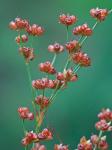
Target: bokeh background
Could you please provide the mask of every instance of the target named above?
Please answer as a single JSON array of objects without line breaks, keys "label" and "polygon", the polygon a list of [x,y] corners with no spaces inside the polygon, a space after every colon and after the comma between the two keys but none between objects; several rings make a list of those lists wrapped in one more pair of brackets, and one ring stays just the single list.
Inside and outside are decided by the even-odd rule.
[{"label": "bokeh background", "polygon": [[[61,43],[65,43],[66,39],[66,35],[65,26],[58,24],[58,16],[62,13],[68,13],[76,15],[79,19],[76,25],[81,24],[86,22],[91,26],[94,24],[95,20],[91,18],[89,14],[89,10],[94,7],[98,7],[112,9],[112,0],[44,0],[0,0],[0,70],[0,115],[1,113],[0,122],[0,149],[7,150],[11,149],[16,150],[23,149],[20,142],[23,135],[21,123],[18,116],[17,111],[18,106],[31,106],[31,97],[26,70],[23,59],[18,53],[18,48],[14,40],[14,39],[17,34],[16,32],[9,30],[8,25],[11,20],[18,16],[29,19],[32,23],[36,23],[42,25],[46,31],[44,35],[38,39],[36,37],[33,41],[33,46],[34,44],[36,54],[38,59],[31,63],[32,78],[35,79],[40,77],[44,74],[40,74],[37,68],[37,64],[42,61],[51,60],[53,56],[47,50],[47,46],[52,43],[56,41]],[[54,104],[50,108],[43,126],[52,128],[55,132],[55,136],[54,141],[48,142],[47,146],[49,150],[53,148],[53,143],[58,143],[62,142],[70,145],[70,149],[73,150],[78,143],[81,136],[85,135],[89,138],[92,133],[95,132],[94,125],[97,120],[97,113],[103,108],[107,107],[112,108],[112,14],[105,21],[98,25],[92,37],[91,37],[84,43],[83,50],[88,53],[92,60],[92,66],[88,68],[81,69],[78,74],[79,74],[79,79],[77,82],[69,84],[69,89],[67,89],[58,96]],[[62,65],[64,65],[66,57],[66,54],[61,54],[57,59],[56,63],[56,67],[60,70]],[[108,140],[111,145],[109,149],[112,150],[112,135],[108,135]],[[74,38],[70,31],[69,34],[69,40]],[[29,131],[32,126],[29,122],[28,125]],[[73,25],[70,29],[71,30],[73,27]]]}]

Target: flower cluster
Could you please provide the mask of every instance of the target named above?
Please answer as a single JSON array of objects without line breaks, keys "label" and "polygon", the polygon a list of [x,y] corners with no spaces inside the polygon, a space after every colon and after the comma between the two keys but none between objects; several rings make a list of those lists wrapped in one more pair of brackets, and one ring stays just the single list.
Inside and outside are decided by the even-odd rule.
[{"label": "flower cluster", "polygon": [[80,46],[79,42],[75,40],[71,41],[65,44],[66,48],[69,53],[72,53],[77,51],[80,50],[81,47]]},{"label": "flower cluster", "polygon": [[45,146],[40,144],[41,143],[36,143],[33,149],[32,147],[32,150],[46,150],[46,147]]},{"label": "flower cluster", "polygon": [[20,46],[19,51],[24,57],[27,63],[31,60],[35,59],[34,58],[34,52],[33,54],[34,49],[33,48],[25,47],[21,47]]},{"label": "flower cluster", "polygon": [[64,145],[60,144],[58,145],[57,143],[54,147],[54,150],[68,150],[68,145]]},{"label": "flower cluster", "polygon": [[57,79],[60,81],[64,81],[64,83],[66,83],[70,81],[76,81],[77,80],[77,76],[73,71],[72,69],[67,69],[69,70],[64,70],[64,72],[63,73],[59,72],[57,75]]},{"label": "flower cluster", "polygon": [[54,137],[52,137],[52,132],[46,128],[46,130],[45,128],[42,132],[38,133],[38,136],[39,140],[50,140]]},{"label": "flower cluster", "polygon": [[108,14],[108,10],[107,9],[103,9],[95,8],[97,9],[92,9],[91,8],[90,13],[93,18],[99,19],[97,20],[102,21],[106,19],[104,18],[106,18]]},{"label": "flower cluster", "polygon": [[77,64],[80,64],[82,66],[86,66],[84,67],[90,66],[91,62],[91,61],[87,54],[80,51],[78,52],[73,55],[72,56],[73,61]]},{"label": "flower cluster", "polygon": [[18,30],[16,31],[20,30],[19,31],[24,29],[27,33],[33,36],[39,36],[43,34],[44,30],[41,26],[35,24],[31,25],[30,24],[28,20],[20,18],[16,17],[18,18],[15,18],[15,20],[10,22],[9,27],[13,30]]},{"label": "flower cluster", "polygon": [[78,145],[78,150],[94,150],[98,149],[103,150],[108,150],[109,146],[106,140],[106,135],[104,135],[106,131],[110,131],[112,130],[111,121],[112,121],[111,118],[112,111],[111,110],[107,108],[108,109],[103,109],[102,112],[101,111],[98,115],[99,120],[100,119],[95,125],[96,129],[100,131],[99,135],[94,134],[90,137],[89,141],[88,139],[87,141],[85,137],[82,137],[79,144]]},{"label": "flower cluster", "polygon": [[20,118],[24,120],[25,119],[29,120],[33,120],[34,118],[34,114],[31,112],[30,111],[28,107],[20,107],[19,106],[18,111]]},{"label": "flower cluster", "polygon": [[58,53],[63,52],[64,48],[63,46],[58,43],[54,43],[56,44],[50,45],[48,47],[49,52]]},{"label": "flower cluster", "polygon": [[29,35],[36,36],[40,36],[44,33],[44,29],[42,27],[35,24],[27,26],[26,30]]},{"label": "flower cluster", "polygon": [[[44,33],[44,29],[40,26],[35,24],[31,25],[30,24],[28,20],[17,17],[16,19],[15,17],[15,20],[10,22],[9,25],[10,29],[15,30],[18,32],[18,36],[15,39],[15,40],[19,46],[19,51],[24,57],[26,61],[26,63],[29,63],[31,59],[32,61],[34,58],[34,50],[31,46],[31,49],[30,47],[26,47],[24,44],[29,41],[30,37],[29,39],[29,36],[40,36]],[[20,34],[23,33],[24,30],[24,34]]]},{"label": "flower cluster", "polygon": [[65,15],[66,14],[63,14],[59,16],[59,21],[60,23],[65,25],[68,26],[73,24],[76,23],[77,19],[77,17],[73,15],[70,16],[69,14]]},{"label": "flower cluster", "polygon": [[22,139],[22,143],[25,147],[26,146],[32,142],[38,139],[36,138],[38,137],[36,133],[33,133],[33,131],[30,132],[26,133],[25,137]]},{"label": "flower cluster", "polygon": [[73,29],[73,34],[76,35],[86,36],[90,36],[92,33],[92,29],[87,26],[89,25],[86,24],[81,25],[83,26],[79,26]]},{"label": "flower cluster", "polygon": [[98,118],[101,120],[97,122],[95,126],[96,126],[96,129],[103,131],[111,131],[112,129],[111,123],[112,119],[112,111],[109,109],[103,109],[102,112],[101,111],[98,115]]},{"label": "flower cluster", "polygon": [[41,132],[37,134],[32,131],[26,133],[25,137],[22,139],[22,143],[25,147],[26,146],[31,143],[34,142],[38,142],[42,140],[51,140],[52,139],[52,135],[51,131],[46,128],[47,129],[45,129]]},{"label": "flower cluster", "polygon": [[42,90],[47,88],[52,89],[60,88],[63,83],[64,82],[60,82],[57,80],[53,80],[46,78],[41,78],[43,79],[33,80],[32,83],[33,88]]},{"label": "flower cluster", "polygon": [[78,150],[92,150],[92,142],[91,144],[90,140],[86,140],[86,138],[84,137],[82,137],[79,144],[78,145]]},{"label": "flower cluster", "polygon": [[[68,31],[69,26],[74,25],[78,20],[75,15],[63,14],[59,16],[59,23],[65,26],[67,34],[66,37],[66,43],[60,44],[56,42],[48,46],[48,51],[54,55],[52,60],[39,63],[38,67],[40,72],[44,73],[44,77],[34,79],[32,78],[29,65],[34,58],[36,58],[34,54],[34,48],[31,42],[31,47],[26,46],[29,41],[30,43],[32,38],[41,36],[45,32],[44,28],[39,25],[35,24],[30,24],[28,20],[20,18],[15,18],[15,20],[10,22],[9,27],[13,30],[17,31],[18,35],[15,39],[16,43],[18,44],[19,52],[24,58],[26,62],[26,65],[32,93],[32,100],[33,112],[30,112],[30,109],[26,107],[19,107],[18,112],[23,124],[24,134],[24,138],[22,139],[22,143],[27,149],[29,144],[33,144],[31,150],[46,150],[45,146],[40,144],[40,142],[50,140],[53,138],[53,133],[47,128],[41,130],[41,126],[45,117],[47,111],[52,102],[55,98],[58,93],[66,87],[67,87],[69,83],[77,81],[78,77],[77,73],[80,68],[85,67],[85,68],[91,65],[91,59],[82,49],[83,44],[87,38],[93,34],[93,30],[95,29],[96,25],[105,19],[109,13],[109,10],[96,8],[90,10],[90,15],[97,20],[91,29],[88,24],[79,25],[72,30],[72,34],[78,38],[74,39],[69,39],[68,35]],[[78,150],[96,150],[97,148],[101,150],[107,150],[108,146],[105,135],[101,135],[107,131],[111,131],[112,129],[111,123],[112,119],[112,111],[109,109],[103,109],[101,113],[98,115],[99,121],[95,125],[96,129],[101,132],[99,135],[93,134],[89,140],[84,137],[81,138],[80,142],[77,147]],[[65,67],[60,71],[55,65],[58,55],[62,52],[67,53],[67,58],[65,64],[63,64],[63,60],[59,65]],[[35,124],[34,128],[28,132],[30,130],[25,127],[24,120],[34,120]],[[69,150],[69,146],[61,144],[55,144],[54,150]],[[47,90],[49,90],[48,92],[47,94]]]},{"label": "flower cluster", "polygon": [[22,43],[26,43],[28,40],[28,36],[24,34],[22,35],[20,37],[20,35],[15,38],[15,40],[19,45],[22,41]]},{"label": "flower cluster", "polygon": [[42,95],[40,95],[35,98],[35,103],[40,106],[41,110],[47,107],[48,107],[48,106],[50,102],[48,98]]},{"label": "flower cluster", "polygon": [[40,71],[50,74],[55,74],[56,72],[56,70],[49,61],[48,61],[44,63],[40,63],[39,66]]},{"label": "flower cluster", "polygon": [[9,27],[13,30],[19,30],[26,29],[29,25],[29,23],[26,19],[18,18],[19,17],[15,18],[15,20],[10,22]]}]

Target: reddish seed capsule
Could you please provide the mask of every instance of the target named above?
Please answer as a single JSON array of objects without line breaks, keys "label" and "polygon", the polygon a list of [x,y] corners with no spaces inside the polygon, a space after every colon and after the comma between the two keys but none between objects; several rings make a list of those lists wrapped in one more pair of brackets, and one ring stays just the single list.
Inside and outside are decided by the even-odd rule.
[{"label": "reddish seed capsule", "polygon": [[35,102],[37,104],[42,108],[40,109],[43,109],[49,105],[49,99],[46,97],[42,95],[36,97]]},{"label": "reddish seed capsule", "polygon": [[55,143],[54,150],[69,150],[68,147],[68,145],[58,144],[60,145],[56,144]]},{"label": "reddish seed capsule", "polygon": [[45,128],[43,131],[38,134],[38,137],[41,141],[41,139],[44,140],[50,140],[54,137],[52,137],[52,133],[49,129]]},{"label": "reddish seed capsule", "polygon": [[78,150],[93,150],[92,143],[91,144],[90,140],[86,140],[86,138],[84,137],[82,137],[79,144],[78,145]]},{"label": "reddish seed capsule", "polygon": [[60,23],[65,25],[68,26],[73,24],[76,23],[77,19],[77,17],[73,15],[69,16],[71,15],[67,15],[63,14],[59,16],[59,21]]},{"label": "reddish seed capsule", "polygon": [[58,53],[63,52],[64,48],[63,46],[58,43],[54,43],[56,44],[50,45],[48,47],[49,52],[51,52]]},{"label": "reddish seed capsule", "polygon": [[17,28],[17,26],[15,22],[13,21],[12,20],[9,24],[9,28],[13,30],[16,30]]},{"label": "reddish seed capsule", "polygon": [[18,111],[20,118],[25,119],[27,119],[29,111],[30,110],[26,107],[21,107],[17,109],[19,110]]},{"label": "reddish seed capsule", "polygon": [[97,130],[108,131],[110,126],[111,125],[104,120],[101,120],[95,124],[95,126]]},{"label": "reddish seed capsule", "polygon": [[69,42],[64,46],[66,46],[66,50],[67,49],[69,53],[75,52],[79,50],[80,50],[80,45],[78,41],[74,40]]},{"label": "reddish seed capsule", "polygon": [[32,150],[46,150],[46,147],[44,145],[40,145],[40,143],[36,143],[33,149],[32,147]]},{"label": "reddish seed capsule", "polygon": [[33,120],[34,118],[34,114],[30,112],[30,114],[29,112],[27,116],[28,120]]},{"label": "reddish seed capsule", "polygon": [[61,81],[64,81],[66,83],[72,81],[76,81],[77,79],[77,75],[75,74],[74,73],[72,69],[67,69],[69,70],[65,70],[62,74],[61,72],[57,73],[57,79]]},{"label": "reddish seed capsule", "polygon": [[18,36],[16,37],[15,40],[19,45],[21,41],[22,42],[24,43],[28,41],[28,36],[24,34],[25,35],[20,36],[22,37]]},{"label": "reddish seed capsule", "polygon": [[27,64],[29,61],[34,59],[34,55],[33,50],[34,52],[33,48],[24,47],[20,47],[19,50],[19,52],[23,55],[26,60]]},{"label": "reddish seed capsule", "polygon": [[43,89],[48,88],[49,80],[48,78],[41,78],[43,79],[33,80],[32,82],[32,86],[36,89],[41,89],[39,90]]},{"label": "reddish seed capsule", "polygon": [[37,138],[37,134],[35,132],[34,134],[32,130],[31,132],[26,133],[25,137],[22,139],[22,143],[25,147],[26,146],[35,140],[39,139]]},{"label": "reddish seed capsule", "polygon": [[64,81],[60,81],[56,79],[57,80],[49,80],[48,88],[53,89],[58,89],[63,85],[65,84]]},{"label": "reddish seed capsule", "polygon": [[108,150],[109,147],[107,142],[105,141],[107,140],[101,140],[98,145],[98,148],[101,150]]},{"label": "reddish seed capsule", "polygon": [[79,26],[73,29],[73,34],[76,35],[86,36],[90,36],[92,33],[92,29],[87,26],[89,25],[86,24],[81,25],[83,26]]},{"label": "reddish seed capsule", "polygon": [[98,19],[100,21],[106,20],[104,19],[106,18],[108,14],[108,10],[104,9],[100,9],[98,8],[94,9],[94,8],[90,10],[90,15],[94,18]]},{"label": "reddish seed capsule", "polygon": [[77,64],[81,64],[79,65],[86,67],[90,66],[91,62],[90,59],[87,54],[80,51],[78,52],[77,52],[74,54],[72,56],[73,61]]},{"label": "reddish seed capsule", "polygon": [[56,70],[55,69],[49,61],[48,61],[44,63],[40,63],[39,67],[40,71],[50,74],[55,74],[56,72]]},{"label": "reddish seed capsule", "polygon": [[15,22],[18,30],[25,29],[29,24],[29,22],[27,20],[23,19],[17,17],[16,19],[15,17]]},{"label": "reddish seed capsule", "polygon": [[21,119],[33,120],[34,118],[34,114],[30,112],[28,108],[26,107],[20,107],[19,109],[18,107],[18,112]]},{"label": "reddish seed capsule", "polygon": [[92,135],[91,137],[91,141],[94,145],[98,144],[99,140],[99,137],[96,135]]},{"label": "reddish seed capsule", "polygon": [[17,30],[21,30],[26,28],[29,24],[29,22],[28,21],[24,19],[24,20],[20,18],[16,17],[18,18],[15,18],[15,21],[11,21],[9,25],[10,29]]},{"label": "reddish seed capsule", "polygon": [[111,110],[107,108],[108,109],[103,109],[102,112],[99,113],[98,116],[99,119],[108,121],[112,121],[112,111]]},{"label": "reddish seed capsule", "polygon": [[44,29],[42,27],[35,24],[34,23],[31,27],[31,25],[27,26],[26,30],[28,33],[29,34],[35,36],[40,36],[44,33]]}]

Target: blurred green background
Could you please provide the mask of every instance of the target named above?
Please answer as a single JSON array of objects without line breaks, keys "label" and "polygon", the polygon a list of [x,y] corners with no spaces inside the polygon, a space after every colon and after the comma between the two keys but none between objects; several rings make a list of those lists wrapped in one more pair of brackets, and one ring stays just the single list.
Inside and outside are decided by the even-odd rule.
[{"label": "blurred green background", "polygon": [[[18,16],[29,19],[32,23],[36,23],[42,25],[46,31],[44,35],[38,39],[36,37],[33,42],[38,59],[31,63],[31,67],[33,79],[39,78],[42,74],[39,73],[37,69],[37,65],[39,62],[52,59],[52,54],[48,53],[47,48],[48,45],[56,41],[61,43],[65,43],[66,39],[66,34],[64,26],[58,23],[58,16],[62,13],[68,13],[76,15],[78,17],[78,21],[76,25],[88,22],[87,23],[91,26],[94,24],[95,20],[90,17],[89,12],[90,8],[98,7],[112,9],[112,0],[43,0],[0,0],[0,33],[1,37],[0,44],[0,110],[1,114],[0,121],[0,149],[7,150],[11,149],[16,150],[23,149],[20,142],[23,135],[21,123],[18,116],[17,111],[18,106],[30,106],[31,97],[26,70],[23,59],[19,56],[18,52],[18,48],[14,40],[14,39],[17,34],[16,32],[9,30],[8,25],[11,20]],[[58,143],[62,142],[70,145],[70,149],[73,150],[78,143],[81,136],[85,135],[89,138],[92,133],[95,132],[94,125],[97,120],[97,114],[102,108],[107,107],[112,108],[112,13],[105,21],[98,25],[92,37],[87,40],[83,47],[83,50],[88,53],[92,60],[92,66],[88,68],[81,69],[78,74],[79,74],[79,79],[77,82],[69,84],[69,89],[67,89],[58,96],[54,104],[50,108],[44,123],[44,127],[49,127],[55,129],[55,136],[54,141],[48,142],[47,146],[49,150],[53,148],[53,143]],[[66,54],[61,54],[57,59],[56,66],[61,69],[60,65],[64,65],[66,57]],[[109,135],[108,140],[111,145],[109,149],[112,150],[112,135]],[[69,33],[69,39],[73,39],[72,33]],[[30,131],[32,126],[28,122],[29,129]],[[74,28],[72,26],[70,29]]]}]

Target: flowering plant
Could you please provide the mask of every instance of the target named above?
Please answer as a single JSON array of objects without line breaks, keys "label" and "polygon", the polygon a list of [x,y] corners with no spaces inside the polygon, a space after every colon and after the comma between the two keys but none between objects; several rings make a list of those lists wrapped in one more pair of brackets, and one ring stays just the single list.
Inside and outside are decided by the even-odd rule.
[{"label": "flowering plant", "polygon": [[[35,24],[31,25],[28,20],[20,18],[16,18],[13,22],[12,20],[9,25],[10,29],[17,31],[18,35],[15,39],[19,47],[19,52],[24,58],[26,67],[28,73],[29,83],[31,87],[33,112],[32,113],[28,107],[18,107],[18,113],[23,125],[24,136],[22,140],[22,143],[25,149],[26,150],[30,149],[33,150],[46,150],[46,146],[42,145],[41,146],[41,142],[48,141],[53,139],[53,132],[47,128],[41,129],[42,124],[45,116],[49,108],[55,99],[58,93],[68,87],[69,82],[76,82],[78,78],[78,71],[83,67],[89,67],[91,64],[91,60],[89,56],[85,53],[82,50],[83,43],[87,40],[88,37],[92,35],[95,28],[98,24],[105,20],[108,15],[112,12],[112,10],[102,9],[97,8],[90,10],[90,14],[96,21],[92,28],[85,24],[78,26],[73,29],[73,34],[77,38],[70,41],[68,36],[69,26],[75,24],[78,20],[76,16],[67,14],[67,15],[63,14],[59,16],[59,23],[66,27],[67,35],[67,42],[65,45],[57,43],[52,44],[48,46],[48,51],[53,53],[54,57],[53,57],[52,61],[41,62],[38,69],[46,75],[40,79],[32,79],[30,69],[30,64],[32,60],[36,58],[34,52],[33,46],[27,48],[27,44],[29,40],[29,37],[34,37],[38,38],[44,34],[44,28],[40,26]],[[106,140],[105,132],[112,130],[111,122],[112,120],[112,111],[109,109],[103,109],[101,113],[99,113],[98,118],[100,119],[95,125],[96,129],[100,131],[99,135],[93,134],[89,140],[86,139],[86,137],[82,137],[77,147],[77,150],[98,150],[96,149],[104,150],[108,150],[108,144]],[[56,59],[60,53],[64,52],[64,51],[68,53],[66,62],[62,71],[60,73],[55,67]],[[61,144],[55,144],[54,150],[68,150],[70,146]],[[25,121],[34,121],[34,128],[29,131],[25,125]],[[47,96],[46,95],[47,88],[51,90],[51,95]],[[31,145],[31,148],[28,146]]]}]

